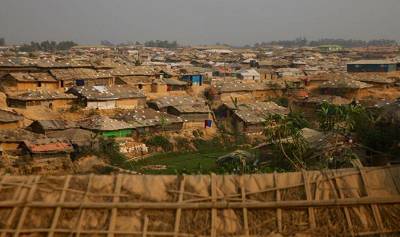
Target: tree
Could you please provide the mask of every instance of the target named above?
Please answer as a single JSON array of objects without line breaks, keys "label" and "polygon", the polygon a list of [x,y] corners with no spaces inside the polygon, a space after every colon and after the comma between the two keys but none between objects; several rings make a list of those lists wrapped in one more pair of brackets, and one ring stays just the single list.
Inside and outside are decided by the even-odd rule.
[{"label": "tree", "polygon": [[305,38],[298,38],[294,40],[283,40],[267,42],[263,42],[254,44],[255,48],[263,47],[267,47],[273,45],[278,45],[286,47],[295,47],[310,46],[314,47],[324,45],[339,45],[343,47],[350,48],[355,47],[378,46],[389,46],[398,45],[398,42],[394,40],[382,39],[366,41],[362,40],[350,39],[340,39],[324,38],[317,40],[309,41]]},{"label": "tree", "polygon": [[150,40],[152,41],[147,41],[143,44],[147,47],[152,47],[169,48],[177,48],[178,46],[178,45],[177,41],[174,41],[170,42],[166,40],[155,40],[157,41]]},{"label": "tree", "polygon": [[331,131],[337,133],[346,134],[352,131],[356,124],[356,119],[358,115],[365,112],[364,108],[361,106],[352,104],[348,105],[334,105],[324,102],[318,111],[319,122],[320,124],[320,128],[325,131]]},{"label": "tree", "polygon": [[280,154],[277,155],[287,161],[296,171],[307,167],[304,161],[304,155],[308,149],[308,145],[307,141],[303,138],[301,127],[298,126],[298,123],[293,120],[294,117],[277,114],[266,116],[266,123],[264,134],[266,136],[267,144],[271,144],[274,149]]},{"label": "tree", "polygon": [[113,43],[107,40],[102,40],[101,43],[101,45],[111,47],[115,46],[114,45]]},{"label": "tree", "polygon": [[71,41],[62,41],[60,42],[59,42],[57,46],[57,50],[68,50],[73,47],[78,45],[75,42]]},{"label": "tree", "polygon": [[46,40],[48,41],[37,42],[33,42],[33,41],[29,44],[23,44],[19,49],[20,51],[29,52],[40,51],[53,52],[57,50],[68,50],[73,47],[77,45],[75,42],[71,41],[62,41],[58,43],[54,41],[50,41]]},{"label": "tree", "polygon": [[0,38],[0,46],[5,46],[6,44],[6,43],[4,38]]}]

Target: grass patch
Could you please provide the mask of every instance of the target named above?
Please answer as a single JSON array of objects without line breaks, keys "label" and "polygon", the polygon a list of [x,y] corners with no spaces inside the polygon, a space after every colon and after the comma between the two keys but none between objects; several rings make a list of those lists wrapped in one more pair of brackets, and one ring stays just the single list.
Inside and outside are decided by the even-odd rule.
[{"label": "grass patch", "polygon": [[[208,152],[204,151],[198,152],[176,153],[175,152],[169,153],[157,154],[148,158],[132,163],[133,170],[146,174],[208,174],[212,172],[219,173],[219,170],[215,162],[217,158],[230,152],[234,150],[234,149],[230,150],[212,150]],[[163,170],[153,170],[143,169],[143,167],[152,165],[165,165],[168,167]]]}]

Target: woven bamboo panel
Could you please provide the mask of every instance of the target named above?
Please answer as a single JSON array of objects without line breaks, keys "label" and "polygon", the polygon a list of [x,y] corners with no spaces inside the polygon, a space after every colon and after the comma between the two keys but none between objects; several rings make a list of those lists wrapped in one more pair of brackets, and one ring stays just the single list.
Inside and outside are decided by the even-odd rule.
[{"label": "woven bamboo panel", "polygon": [[400,236],[400,167],[395,166],[368,168],[245,175],[241,176],[228,175],[224,176],[211,175],[183,176],[120,175],[109,176],[91,175],[50,176],[0,176],[0,237],[9,236],[266,236],[279,233],[283,236],[293,236],[300,233],[304,236]]}]

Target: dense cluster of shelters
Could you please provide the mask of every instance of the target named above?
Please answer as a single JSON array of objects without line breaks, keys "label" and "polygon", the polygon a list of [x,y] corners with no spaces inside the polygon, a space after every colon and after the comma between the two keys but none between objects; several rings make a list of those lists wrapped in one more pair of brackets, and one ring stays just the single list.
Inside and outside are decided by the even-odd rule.
[{"label": "dense cluster of shelters", "polygon": [[[268,116],[276,114],[284,116],[293,110],[307,112],[313,110],[322,103],[345,104],[366,100],[370,103],[393,102],[399,97],[400,75],[399,48],[384,49],[374,48],[365,49],[361,48],[347,49],[330,45],[317,47],[286,48],[275,46],[260,48],[234,48],[222,46],[198,46],[169,49],[133,45],[117,47],[93,46],[77,46],[68,51],[48,53],[44,52],[26,53],[11,48],[0,51],[0,87],[3,103],[0,113],[0,144],[3,153],[24,156],[28,154],[36,159],[35,147],[40,147],[40,157],[58,157],[61,150],[68,156],[80,151],[85,147],[94,148],[99,138],[113,138],[132,139],[140,144],[149,134],[166,133],[181,133],[187,131],[199,130],[216,132],[222,126],[234,131],[251,135],[262,134]],[[276,101],[285,97],[289,102],[285,105]]]}]

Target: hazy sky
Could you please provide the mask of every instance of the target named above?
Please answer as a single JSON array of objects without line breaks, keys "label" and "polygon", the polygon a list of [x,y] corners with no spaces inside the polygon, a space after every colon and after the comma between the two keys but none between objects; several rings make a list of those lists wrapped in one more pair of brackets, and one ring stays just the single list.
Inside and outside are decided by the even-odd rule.
[{"label": "hazy sky", "polygon": [[384,38],[400,40],[400,0],[0,0],[0,36],[13,43],[46,40],[72,40],[82,43],[97,43],[101,40],[109,40],[115,43],[129,41],[142,41],[154,39],[175,40],[181,43],[190,43],[194,44],[224,42],[236,45],[249,44],[257,42],[284,39],[293,39],[297,37],[306,37],[311,39],[326,38],[342,38],[373,39]]}]

